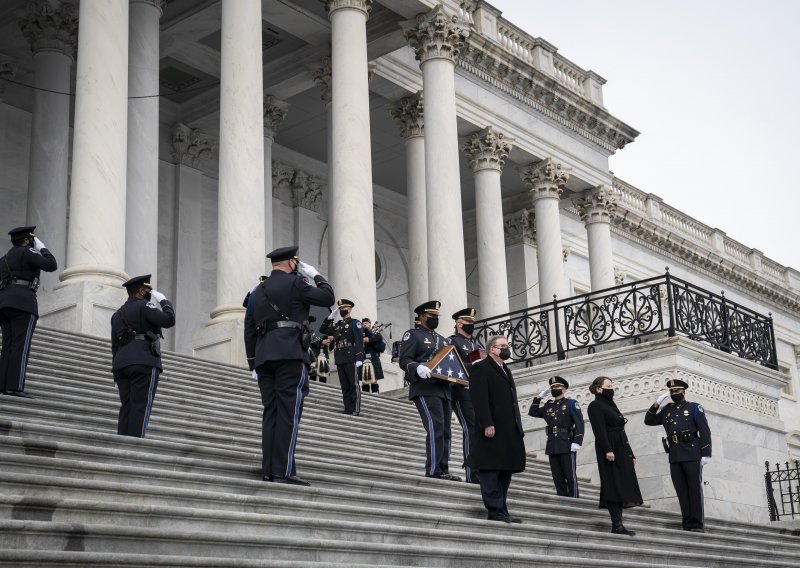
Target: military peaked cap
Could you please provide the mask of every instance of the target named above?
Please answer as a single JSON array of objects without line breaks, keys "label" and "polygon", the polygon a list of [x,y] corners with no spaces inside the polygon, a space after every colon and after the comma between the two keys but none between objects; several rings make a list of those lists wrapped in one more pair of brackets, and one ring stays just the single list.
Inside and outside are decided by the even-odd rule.
[{"label": "military peaked cap", "polygon": [[560,386],[565,389],[569,389],[569,385],[567,381],[563,378],[559,376],[554,376],[549,379],[548,383],[551,388],[553,387]]},{"label": "military peaked cap", "polygon": [[441,306],[441,302],[434,300],[422,304],[418,306],[413,310],[418,315],[425,313],[431,313],[438,314]]},{"label": "military peaked cap", "polygon": [[33,237],[36,226],[24,226],[22,227],[18,227],[13,229],[8,232],[12,241],[18,240],[28,236]]},{"label": "military peaked cap", "polygon": [[298,260],[297,253],[299,246],[288,246],[286,247],[282,247],[274,250],[268,254],[267,253],[267,258],[269,258],[273,264],[276,263],[292,259]]},{"label": "military peaked cap", "polygon": [[150,280],[152,276],[149,274],[133,277],[121,285],[126,288],[130,288],[136,286],[146,286],[151,287]]},{"label": "military peaked cap", "polygon": [[452,317],[455,320],[459,319],[470,320],[475,320],[476,310],[475,308],[465,308],[453,314]]},{"label": "military peaked cap", "polygon": [[340,308],[350,308],[354,307],[354,302],[348,299],[341,298],[343,299],[338,300],[337,305]]},{"label": "military peaked cap", "polygon": [[678,389],[688,389],[689,385],[685,382],[677,379],[669,379],[666,384],[669,390]]}]

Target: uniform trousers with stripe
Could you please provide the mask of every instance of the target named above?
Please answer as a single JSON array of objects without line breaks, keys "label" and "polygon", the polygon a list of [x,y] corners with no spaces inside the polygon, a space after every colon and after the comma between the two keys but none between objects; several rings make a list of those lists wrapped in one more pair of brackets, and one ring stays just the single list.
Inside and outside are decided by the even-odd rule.
[{"label": "uniform trousers with stripe", "polygon": [[361,393],[361,389],[359,384],[358,375],[355,363],[343,363],[336,366],[339,379],[342,393],[345,414],[360,413]]},{"label": "uniform trousers with stripe", "polygon": [[0,309],[0,328],[2,332],[2,348],[0,352],[0,391],[24,391],[27,364],[30,351],[31,340],[36,324],[37,316],[25,311],[7,307]]},{"label": "uniform trousers with stripe", "polygon": [[302,359],[292,360],[266,361],[257,368],[259,388],[264,409],[262,417],[262,476],[291,477],[296,475],[295,452],[304,399],[309,392],[307,367]]},{"label": "uniform trousers with stripe", "polygon": [[700,460],[696,461],[685,461],[670,464],[671,477],[675,488],[682,514],[682,525],[685,530],[704,527],[704,510],[702,480],[702,466]]},{"label": "uniform trousers with stripe", "polygon": [[144,438],[149,421],[159,379],[159,370],[154,367],[143,365],[130,365],[113,372],[114,379],[117,386],[121,404],[119,412],[117,433],[120,435]]},{"label": "uniform trousers with stripe", "polygon": [[576,469],[576,452],[568,452],[570,453],[550,454],[549,457],[550,467],[557,495],[578,498],[579,494]]},{"label": "uniform trousers with stripe", "polygon": [[451,403],[448,399],[432,396],[418,396],[413,399],[419,413],[426,432],[426,476],[430,477],[448,472],[451,436],[450,419],[452,415]]},{"label": "uniform trousers with stripe", "polygon": [[469,466],[469,457],[471,449],[472,437],[475,425],[475,418],[473,405],[471,400],[467,400],[459,399],[452,402],[454,411],[461,426],[463,435],[462,439],[464,460],[463,465],[465,469],[466,477],[467,481],[475,483],[478,481],[478,472]]}]

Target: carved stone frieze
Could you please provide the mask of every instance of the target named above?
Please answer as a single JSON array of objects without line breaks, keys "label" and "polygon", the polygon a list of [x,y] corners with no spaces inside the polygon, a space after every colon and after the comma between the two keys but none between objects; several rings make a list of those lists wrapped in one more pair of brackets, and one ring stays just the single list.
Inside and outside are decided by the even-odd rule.
[{"label": "carved stone frieze", "polygon": [[462,150],[474,172],[487,169],[491,169],[501,172],[512,146],[503,134],[494,130],[490,125],[480,131],[470,135],[462,142]]},{"label": "carved stone frieze", "polygon": [[625,283],[626,274],[619,268],[615,267],[613,271],[615,285],[621,285]]},{"label": "carved stone frieze", "polygon": [[78,19],[76,11],[73,5],[65,3],[54,3],[47,0],[36,0],[28,3],[26,15],[21,18],[19,25],[23,35],[28,41],[34,53],[44,50],[57,50],[73,57],[77,47]]},{"label": "carved stone frieze", "polygon": [[339,9],[353,9],[361,11],[368,17],[371,10],[373,0],[326,0],[325,7],[327,12],[331,13]]},{"label": "carved stone frieze", "polygon": [[535,246],[536,238],[535,217],[533,212],[526,209],[522,209],[504,221],[504,233],[506,246],[522,243]]},{"label": "carved stone frieze", "polygon": [[400,129],[401,136],[404,140],[414,137],[419,137],[424,136],[423,97],[422,91],[418,91],[417,93],[400,99],[397,103],[388,106],[389,114],[397,123]]},{"label": "carved stone frieze", "polygon": [[324,188],[324,182],[316,177],[284,163],[275,161],[272,166],[273,184],[273,195],[289,203],[294,207],[300,207],[317,213],[321,213]]},{"label": "carved stone frieze", "polygon": [[209,135],[203,132],[198,129],[194,129],[181,123],[177,123],[173,128],[172,141],[173,151],[172,155],[176,162],[185,165],[195,168],[199,168],[206,164],[209,159],[213,156],[213,152],[215,148],[215,140]]},{"label": "carved stone frieze", "polygon": [[464,24],[457,16],[446,13],[441,3],[427,13],[419,14],[415,19],[401,23],[405,36],[421,64],[430,59],[441,58],[455,62],[470,33],[468,25]]},{"label": "carved stone frieze", "polygon": [[277,129],[288,113],[289,103],[277,99],[271,95],[265,95],[263,105],[264,136],[273,140],[277,133]]},{"label": "carved stone frieze", "polygon": [[325,57],[312,64],[307,65],[310,74],[320,91],[321,98],[326,104],[331,102],[331,80],[332,76],[331,57]]},{"label": "carved stone frieze", "polygon": [[520,173],[521,178],[530,191],[533,200],[541,198],[554,198],[559,199],[570,176],[571,168],[550,158],[546,158],[538,163],[521,168]]},{"label": "carved stone frieze", "polygon": [[586,224],[601,222],[610,223],[614,216],[617,206],[617,197],[612,188],[606,185],[602,185],[589,191],[582,198],[575,200],[575,205],[578,210],[582,221]]}]

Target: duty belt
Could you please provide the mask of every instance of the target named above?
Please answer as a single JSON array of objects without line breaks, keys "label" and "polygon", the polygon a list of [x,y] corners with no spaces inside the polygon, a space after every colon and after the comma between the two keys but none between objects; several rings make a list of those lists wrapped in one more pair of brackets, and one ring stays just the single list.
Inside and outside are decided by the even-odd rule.
[{"label": "duty belt", "polygon": [[671,442],[674,444],[681,442],[690,442],[697,438],[698,436],[696,432],[688,431],[684,431],[686,432],[673,433],[670,437]]},{"label": "duty belt", "polygon": [[281,320],[283,321],[272,322],[266,323],[266,331],[268,332],[274,330],[278,328],[288,328],[301,329],[302,325],[298,322],[287,320]]},{"label": "duty belt", "polygon": [[335,349],[344,349],[355,346],[355,343],[343,340],[335,343]]},{"label": "duty belt", "polygon": [[12,279],[10,283],[12,284],[28,286],[30,287],[34,282],[34,281],[27,280],[14,278],[15,279]]},{"label": "duty belt", "polygon": [[553,427],[548,427],[548,434],[551,434],[556,435],[559,433],[567,433],[571,432],[571,428],[561,428],[557,426],[551,426]]}]

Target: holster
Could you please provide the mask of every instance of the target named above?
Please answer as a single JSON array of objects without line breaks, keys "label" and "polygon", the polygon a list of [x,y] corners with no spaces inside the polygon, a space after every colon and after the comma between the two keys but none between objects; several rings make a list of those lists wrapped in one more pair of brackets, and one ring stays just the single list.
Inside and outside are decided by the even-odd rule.
[{"label": "holster", "polygon": [[670,446],[668,441],[666,437],[662,437],[661,439],[664,449],[665,453],[669,453],[670,451]]},{"label": "holster", "polygon": [[116,337],[118,342],[120,346],[126,345],[135,339],[136,335],[135,329],[127,328],[118,333]]},{"label": "holster", "polygon": [[144,332],[149,345],[151,354],[156,357],[161,357],[160,340],[159,335],[151,331]]}]

